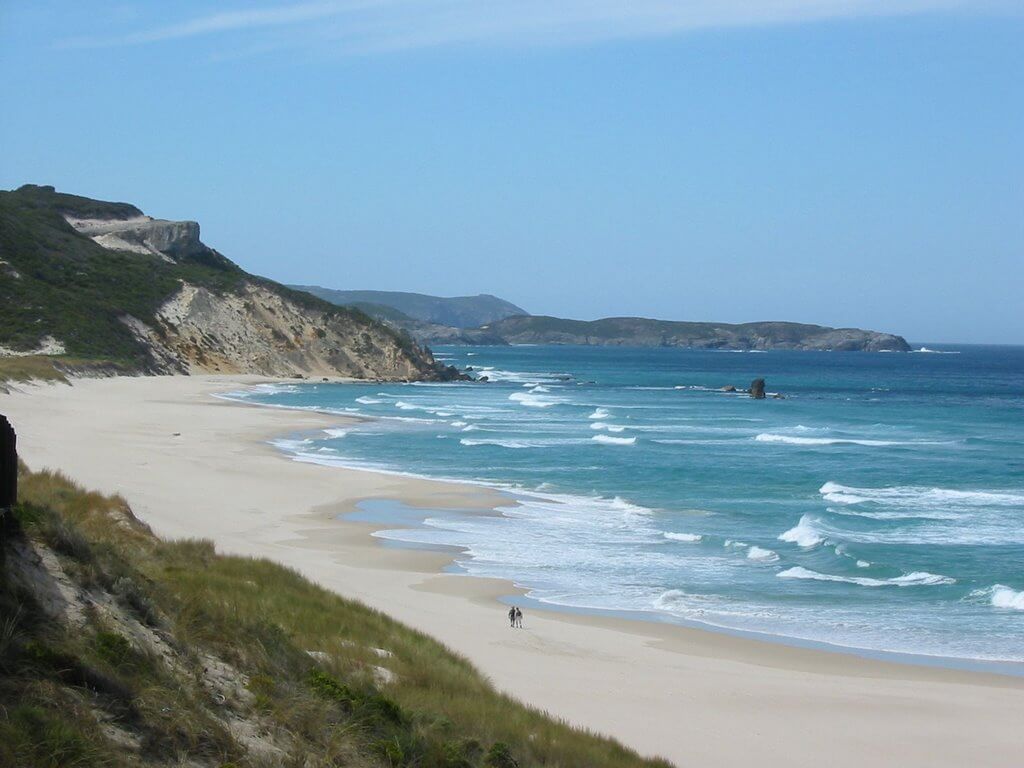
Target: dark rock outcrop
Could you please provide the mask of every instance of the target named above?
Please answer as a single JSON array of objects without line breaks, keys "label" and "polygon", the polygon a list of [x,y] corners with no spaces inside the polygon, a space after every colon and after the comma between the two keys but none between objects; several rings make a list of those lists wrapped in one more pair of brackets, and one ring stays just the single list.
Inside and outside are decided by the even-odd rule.
[{"label": "dark rock outcrop", "polygon": [[720,391],[729,393],[733,393],[736,392],[736,387],[733,385],[727,385],[723,387],[722,387]]},{"label": "dark rock outcrop", "polygon": [[765,380],[762,378],[758,378],[752,381],[749,391],[750,396],[755,399],[765,399],[766,396],[765,391]]},{"label": "dark rock outcrop", "polygon": [[11,424],[5,416],[0,415],[0,514],[5,510],[13,507],[17,500],[18,466],[18,459],[16,445],[16,434]]}]

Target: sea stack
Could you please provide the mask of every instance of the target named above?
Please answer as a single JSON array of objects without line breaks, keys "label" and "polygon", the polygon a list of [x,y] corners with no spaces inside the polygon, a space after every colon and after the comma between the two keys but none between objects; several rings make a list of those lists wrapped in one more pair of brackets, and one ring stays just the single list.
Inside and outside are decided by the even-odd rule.
[{"label": "sea stack", "polygon": [[765,380],[762,378],[758,378],[752,381],[749,391],[750,396],[755,399],[765,399]]}]

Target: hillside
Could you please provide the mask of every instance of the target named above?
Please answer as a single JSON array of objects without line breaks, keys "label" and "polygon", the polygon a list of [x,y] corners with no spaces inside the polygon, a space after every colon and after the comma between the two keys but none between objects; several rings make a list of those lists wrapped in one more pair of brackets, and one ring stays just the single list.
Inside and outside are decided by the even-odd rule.
[{"label": "hillside", "polygon": [[455,373],[440,366],[407,335],[379,323],[358,310],[343,308],[250,274],[200,240],[198,223],[155,220],[130,204],[105,202],[56,192],[52,187],[27,185],[11,192],[0,192],[0,355],[37,353],[115,362],[129,370],[159,373],[222,372],[290,376],[303,375],[398,379],[447,378]]},{"label": "hillside", "polygon": [[210,543],[199,540],[161,541],[140,522],[123,499],[86,492],[54,473],[32,473],[22,469],[20,502],[0,523],[0,766],[43,768],[186,766],[193,768],[349,767],[500,768],[577,765],[667,768],[667,762],[643,760],[615,742],[567,727],[500,694],[468,663],[429,638],[357,602],[341,598],[268,561],[218,555]]},{"label": "hillside", "polygon": [[528,314],[525,310],[507,301],[488,294],[447,298],[415,293],[361,290],[337,290],[314,286],[304,286],[292,285],[294,289],[303,290],[339,306],[378,305],[394,309],[413,320],[440,326],[445,326],[462,329],[475,328],[511,316]]},{"label": "hillside", "polygon": [[778,349],[856,351],[909,351],[910,347],[901,336],[858,329],[838,329],[814,325],[783,322],[760,322],[739,324],[664,321],[641,318],[609,318],[593,321],[581,321],[542,316],[509,318],[485,325],[481,330],[513,344],[568,344],[622,346],[663,346],[705,349],[750,349],[761,350]]}]

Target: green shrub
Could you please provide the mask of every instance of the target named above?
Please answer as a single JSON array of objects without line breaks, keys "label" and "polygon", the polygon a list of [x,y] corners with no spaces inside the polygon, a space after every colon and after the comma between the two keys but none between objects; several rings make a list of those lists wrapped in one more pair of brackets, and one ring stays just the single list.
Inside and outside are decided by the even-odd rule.
[{"label": "green shrub", "polygon": [[101,631],[96,634],[95,644],[97,655],[111,665],[116,667],[127,661],[132,654],[133,649],[129,641],[121,635],[111,632]]},{"label": "green shrub", "polygon": [[484,760],[484,765],[490,768],[518,768],[518,763],[512,756],[511,751],[506,743],[500,742],[495,742],[488,751]]}]

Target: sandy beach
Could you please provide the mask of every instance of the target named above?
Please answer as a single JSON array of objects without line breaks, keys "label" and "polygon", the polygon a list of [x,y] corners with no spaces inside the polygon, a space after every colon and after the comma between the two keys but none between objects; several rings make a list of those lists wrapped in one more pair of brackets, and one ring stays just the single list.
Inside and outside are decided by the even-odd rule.
[{"label": "sandy beach", "polygon": [[664,756],[681,766],[928,766],[1013,766],[1024,762],[1020,716],[1024,708],[1024,678],[887,662],[679,627],[546,611],[528,611],[524,632],[509,631],[501,598],[518,592],[510,583],[441,572],[451,558],[443,553],[385,548],[371,536],[374,526],[337,519],[365,498],[395,499],[420,508],[465,508],[487,513],[507,500],[486,488],[290,462],[266,441],[293,432],[339,426],[345,419],[325,414],[243,405],[213,396],[265,380],[254,377],[195,376],[75,380],[72,384],[16,385],[10,394],[0,394],[0,409],[16,426],[21,456],[32,469],[57,468],[86,487],[123,495],[139,517],[164,537],[210,538],[223,553],[268,557],[345,596],[355,598],[429,634],[470,659],[500,689],[573,724],[613,736],[642,754]]}]

